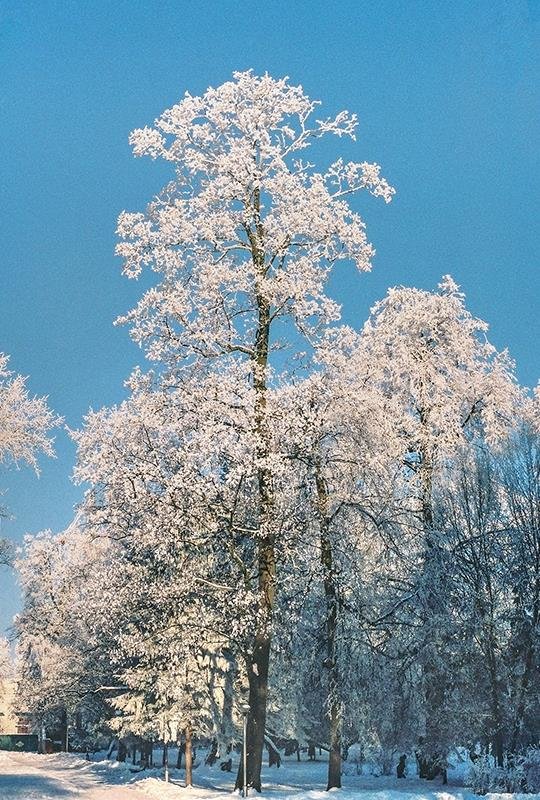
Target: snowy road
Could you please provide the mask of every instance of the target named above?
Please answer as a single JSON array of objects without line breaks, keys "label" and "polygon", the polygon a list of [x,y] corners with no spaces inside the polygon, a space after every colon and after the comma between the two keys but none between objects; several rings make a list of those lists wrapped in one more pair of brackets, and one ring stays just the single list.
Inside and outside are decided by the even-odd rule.
[{"label": "snowy road", "polygon": [[140,800],[145,796],[133,787],[118,786],[108,781],[107,777],[57,761],[52,763],[50,759],[31,754],[25,754],[0,752],[0,800],[71,800],[75,797],[79,800]]}]

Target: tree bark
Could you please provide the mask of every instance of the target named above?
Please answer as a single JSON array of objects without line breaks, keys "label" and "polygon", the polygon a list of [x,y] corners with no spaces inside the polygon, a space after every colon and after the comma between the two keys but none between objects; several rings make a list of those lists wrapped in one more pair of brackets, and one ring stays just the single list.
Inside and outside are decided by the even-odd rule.
[{"label": "tree bark", "polygon": [[527,642],[525,650],[524,667],[518,691],[518,700],[512,726],[512,731],[510,745],[510,752],[515,753],[518,747],[520,735],[522,731],[527,704],[529,684],[534,671],[536,661],[535,652],[535,643],[532,631],[536,630],[540,620],[540,588],[539,565],[537,562],[536,567],[536,574],[533,586],[532,616],[527,631]]},{"label": "tree bark", "polygon": [[192,730],[190,725],[188,725],[185,730],[185,784],[186,788],[192,786],[193,782],[193,770],[192,747]]},{"label": "tree bark", "polygon": [[127,753],[127,748],[125,743],[122,739],[118,739],[117,761],[122,763],[126,761]]},{"label": "tree bark", "polygon": [[164,768],[164,774],[165,782],[169,782],[169,768],[168,747],[168,743],[164,743],[163,752],[163,756],[162,765]]},{"label": "tree bark", "polygon": [[488,639],[488,662],[491,690],[491,731],[494,756],[498,767],[503,767],[504,759],[503,724],[499,694],[499,681],[497,665],[496,648],[496,642],[493,617],[493,606],[491,603]]},{"label": "tree bark", "polygon": [[434,535],[433,489],[434,455],[430,450],[429,445],[425,444],[421,449],[422,461],[419,471],[421,494],[421,516],[425,540],[425,549],[423,573],[424,585],[424,610],[428,641],[425,645],[425,656],[423,664],[426,719],[426,733],[423,745],[423,752],[428,778],[432,779],[438,774],[446,775],[446,754],[440,722],[445,703],[446,693],[446,675],[437,667],[441,649],[440,632],[440,599],[442,574],[439,561],[440,547]]},{"label": "tree bark", "polygon": [[[271,529],[274,500],[272,474],[266,462],[271,451],[271,435],[267,413],[267,379],[271,310],[263,288],[266,271],[264,248],[264,233],[260,217],[260,190],[254,189],[253,208],[254,227],[247,229],[253,261],[257,276],[256,299],[258,317],[252,365],[252,374],[255,397],[254,409],[258,464],[257,475],[258,489],[259,535],[257,539],[257,553],[259,604],[259,613],[252,651],[246,655],[246,659],[249,687],[249,710],[247,722],[247,785],[260,792],[268,691],[268,678],[272,635],[271,631],[272,617],[275,600],[276,561],[275,552],[275,535]],[[236,790],[243,787],[243,764],[241,759],[235,785]]]},{"label": "tree bark", "polygon": [[62,748],[64,752],[69,752],[69,723],[67,710],[63,709],[61,717],[62,721]]},{"label": "tree bark", "polygon": [[335,580],[334,561],[330,531],[329,507],[327,487],[320,471],[320,465],[317,464],[315,477],[320,524],[320,542],[326,609],[325,633],[326,637],[326,653],[325,666],[328,671],[329,742],[330,743],[328,772],[327,791],[334,788],[341,788],[341,729],[342,725],[340,695],[340,679],[337,652],[337,643],[339,604],[337,588]]}]

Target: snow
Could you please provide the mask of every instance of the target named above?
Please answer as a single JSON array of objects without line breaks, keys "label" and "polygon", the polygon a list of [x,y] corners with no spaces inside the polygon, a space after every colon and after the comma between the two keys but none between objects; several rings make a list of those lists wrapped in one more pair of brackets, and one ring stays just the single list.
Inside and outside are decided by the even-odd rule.
[{"label": "snow", "polygon": [[117,784],[130,780],[125,769],[114,768],[112,764],[90,764],[80,757],[63,754],[46,756],[24,753],[9,753],[0,751],[0,800],[71,800],[75,798],[79,800],[140,800],[145,796],[130,786],[122,786]]},{"label": "snow", "polygon": [[[58,754],[48,756],[0,752],[0,800],[125,800],[143,800],[148,797],[157,800],[215,800],[234,796],[232,790],[234,773],[223,773],[218,769],[201,766],[194,771],[195,786],[187,789],[182,786],[183,771],[172,770],[172,781],[168,784],[164,783],[161,768],[135,773],[130,765],[107,761],[88,762],[76,755]],[[369,775],[344,776],[344,789],[331,792],[342,800],[477,800],[477,796],[468,790],[457,786],[443,786],[436,782],[430,783],[414,778],[377,777]],[[325,787],[326,764],[322,762],[299,762],[286,760],[280,769],[265,767],[263,777],[264,790],[262,795],[250,794],[262,800],[323,800],[328,797]],[[540,795],[487,794],[486,800],[539,800]]]}]

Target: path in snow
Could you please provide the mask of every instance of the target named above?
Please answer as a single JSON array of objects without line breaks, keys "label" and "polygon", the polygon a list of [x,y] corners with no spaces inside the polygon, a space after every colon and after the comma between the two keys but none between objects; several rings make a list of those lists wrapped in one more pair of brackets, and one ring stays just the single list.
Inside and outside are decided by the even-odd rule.
[{"label": "path in snow", "polygon": [[30,754],[23,754],[0,751],[0,800],[76,800],[140,800],[143,796],[133,787],[125,787],[116,785],[105,776],[62,761]]}]

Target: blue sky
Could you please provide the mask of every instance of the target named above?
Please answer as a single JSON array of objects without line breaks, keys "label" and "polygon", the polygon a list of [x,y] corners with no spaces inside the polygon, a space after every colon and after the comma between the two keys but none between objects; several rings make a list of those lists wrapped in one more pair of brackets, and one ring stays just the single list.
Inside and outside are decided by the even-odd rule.
[{"label": "blue sky", "polygon": [[[113,254],[116,218],[121,209],[140,210],[168,177],[166,166],[132,158],[127,139],[130,129],[148,124],[187,90],[196,94],[229,78],[233,70],[250,68],[301,83],[312,97],[322,99],[327,114],[346,108],[360,115],[357,145],[346,147],[347,157],[377,161],[399,193],[389,208],[369,197],[358,201],[377,251],[373,272],[368,276],[345,271],[331,283],[334,295],[343,300],[345,320],[360,326],[373,302],[395,283],[434,289],[442,273],[450,272],[466,292],[471,311],[489,321],[494,344],[511,349],[521,382],[533,386],[540,376],[538,238],[539,47],[540,1],[517,0],[460,1],[279,0],[219,2],[27,0],[0,0],[0,74],[2,78],[0,165],[3,200],[0,210],[1,274],[0,350],[11,354],[13,368],[28,376],[31,392],[49,395],[51,406],[76,428],[87,409],[113,403],[123,398],[123,380],[143,358],[123,328],[113,328],[112,319],[132,306],[144,287],[120,277],[120,264]],[[66,527],[81,493],[69,482],[75,451],[64,432],[57,435],[57,459],[43,462],[39,481],[29,469],[0,473],[0,486],[14,519],[1,522],[1,533],[20,540],[25,532]],[[6,569],[0,575],[0,630],[17,609],[17,591]]]}]

